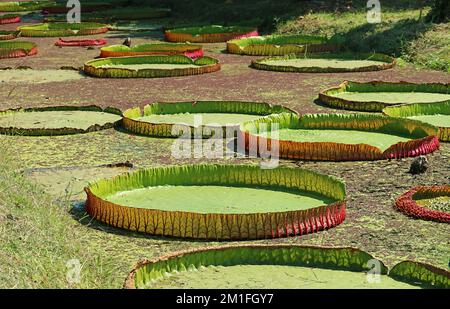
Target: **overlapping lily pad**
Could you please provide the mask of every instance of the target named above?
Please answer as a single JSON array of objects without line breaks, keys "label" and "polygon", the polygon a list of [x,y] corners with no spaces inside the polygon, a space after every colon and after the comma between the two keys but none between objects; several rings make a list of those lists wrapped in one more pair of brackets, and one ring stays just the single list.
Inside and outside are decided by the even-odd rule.
[{"label": "overlapping lily pad", "polygon": [[[404,82],[384,82],[380,81],[364,82],[358,82],[346,81],[336,87],[332,87],[320,92],[319,97],[320,101],[331,107],[342,109],[373,112],[380,112],[386,107],[402,104],[427,103],[450,102],[450,84],[428,83],[419,84]],[[391,116],[397,116],[398,113],[392,112]],[[389,111],[397,111],[397,109],[389,109]],[[430,109],[424,106],[424,110]],[[401,109],[404,110],[410,110],[410,108]],[[433,106],[432,104],[425,106]]]},{"label": "overlapping lily pad", "polygon": [[196,58],[204,56],[203,49],[201,45],[188,44],[182,43],[149,43],[137,45],[130,47],[123,45],[114,45],[101,48],[101,52],[100,57],[104,58],[108,57],[141,56],[146,55],[183,55],[192,58]]},{"label": "overlapping lily pad", "polygon": [[[404,117],[421,121],[437,127],[439,131],[438,136],[441,141],[450,142],[450,97],[446,102],[426,103],[408,104],[383,108],[383,113],[390,116],[397,117]],[[442,97],[444,100],[446,97]]]},{"label": "overlapping lily pad", "polygon": [[0,58],[13,58],[29,56],[36,55],[38,51],[36,43],[25,41],[0,41]]},{"label": "overlapping lily pad", "polygon": [[381,54],[345,54],[323,53],[318,54],[296,55],[291,55],[283,57],[271,57],[259,59],[252,61],[251,67],[262,70],[286,72],[307,73],[328,73],[351,72],[360,72],[375,71],[389,69],[395,66],[396,60],[389,56]]},{"label": "overlapping lily pad", "polygon": [[12,40],[18,37],[19,31],[7,31],[1,30],[0,33],[0,41],[5,40]]},{"label": "overlapping lily pad", "polygon": [[165,31],[165,37],[167,41],[174,42],[208,43],[226,42],[233,39],[237,39],[247,37],[257,36],[258,32],[256,28],[250,27],[228,26],[211,25],[213,26],[178,28]]},{"label": "overlapping lily pad", "polygon": [[[142,112],[139,107],[130,109],[124,112],[123,126],[128,131],[142,135],[162,137],[174,137],[182,135],[188,130],[195,135],[195,128],[202,127],[202,135],[207,136],[216,134],[215,130],[219,129],[222,136],[225,136],[227,128],[233,129],[237,129],[240,123],[256,119],[264,116],[286,112],[294,112],[287,108],[279,105],[271,105],[266,103],[231,101],[197,101],[193,102],[155,103],[146,105]],[[197,119],[200,123],[195,123]]]},{"label": "overlapping lily pad", "polygon": [[[332,248],[298,245],[242,245],[240,246],[224,246],[192,250],[176,253],[156,259],[140,261],[128,276],[124,284],[124,288],[148,288],[152,289],[165,288],[218,288],[222,289],[239,288],[253,288],[257,289],[272,288],[411,288],[448,288],[450,284],[450,275],[448,271],[420,263],[406,261],[398,264],[390,272],[382,261],[376,259],[366,252],[353,248]],[[376,267],[378,277],[373,281],[370,271]],[[270,273],[270,279],[266,276]]]},{"label": "overlapping lily pad", "polygon": [[17,14],[6,14],[4,15],[0,15],[0,24],[6,24],[15,23],[19,23],[21,20],[21,16]]},{"label": "overlapping lily pad", "polygon": [[220,70],[220,64],[217,59],[209,57],[200,57],[194,60],[188,57],[180,55],[175,55],[171,56],[143,56],[115,57],[92,60],[84,64],[84,72],[91,76],[105,78],[145,78],[168,77],[195,75],[214,72]]},{"label": "overlapping lily pad", "polygon": [[258,166],[232,165],[201,165],[174,166],[153,168],[98,181],[89,185],[86,189],[87,195],[86,211],[94,218],[116,227],[157,235],[189,238],[226,240],[270,238],[311,233],[336,226],[345,219],[345,185],[333,177],[297,168],[262,169]]},{"label": "overlapping lily pad", "polygon": [[298,35],[272,35],[268,36],[263,36],[251,37],[227,41],[227,50],[229,53],[245,55],[264,56],[280,56],[292,54],[323,52],[329,52],[337,49],[338,45],[332,42],[325,37],[318,36]]},{"label": "overlapping lily pad", "polygon": [[99,107],[95,106],[74,107],[70,106],[59,106],[55,107],[49,107],[22,109],[13,109],[0,112],[0,133],[4,134],[23,135],[37,136],[52,135],[64,135],[93,132],[114,127],[120,122],[122,118],[119,110],[112,108],[103,109]]},{"label": "overlapping lily pad", "polygon": [[431,153],[439,148],[439,142],[437,136],[437,129],[430,125],[417,121],[400,118],[394,118],[376,115],[364,114],[316,114],[310,115],[280,114],[259,119],[252,122],[241,124],[241,147],[247,151],[254,152],[258,149],[260,154],[263,149],[270,151],[272,147],[278,147],[280,158],[321,161],[342,161],[375,160],[408,157]]},{"label": "overlapping lily pad", "polygon": [[401,211],[410,216],[422,219],[440,222],[450,223],[450,185],[445,185],[441,186],[422,186],[414,188],[400,196],[396,201],[395,206]]},{"label": "overlapping lily pad", "polygon": [[75,36],[92,35],[104,33],[108,31],[107,25],[98,23],[81,22],[83,23],[46,23],[19,27],[22,36],[27,37],[54,37]]}]

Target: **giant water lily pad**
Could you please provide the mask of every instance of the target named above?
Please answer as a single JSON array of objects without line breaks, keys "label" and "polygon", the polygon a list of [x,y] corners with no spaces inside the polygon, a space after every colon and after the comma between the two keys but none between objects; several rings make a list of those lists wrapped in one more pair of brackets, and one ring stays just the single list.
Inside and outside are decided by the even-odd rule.
[{"label": "giant water lily pad", "polygon": [[408,104],[383,108],[383,113],[390,116],[399,117],[404,117],[424,122],[432,125],[438,128],[439,132],[439,138],[441,141],[450,142],[450,98],[443,102],[428,103]]},{"label": "giant water lily pad", "polygon": [[250,66],[256,69],[285,72],[310,73],[324,73],[347,72],[361,72],[382,70],[392,68],[395,64],[395,59],[386,55],[378,54],[343,54],[322,53],[318,54],[298,55],[292,55],[284,57],[272,57],[254,60]]},{"label": "giant water lily pad", "polygon": [[280,56],[292,54],[307,53],[332,51],[336,49],[337,45],[329,41],[326,37],[302,35],[272,35],[268,36],[263,36],[251,37],[227,41],[227,50],[229,53],[246,55],[265,56]]},{"label": "giant water lily pad", "polygon": [[8,110],[0,113],[0,133],[7,134],[32,135],[61,135],[91,132],[114,127],[121,119],[120,111],[113,109],[108,109],[104,110],[96,106],[76,107],[64,107],[51,107],[23,109]]},{"label": "giant water lily pad", "polygon": [[108,31],[108,27],[104,24],[96,23],[83,22],[81,23],[46,23],[19,27],[22,36],[27,37],[54,37],[73,36],[77,36],[92,35],[104,33]]},{"label": "giant water lily pad", "polygon": [[229,26],[225,26],[213,25],[211,26],[179,28],[164,31],[165,33],[165,37],[167,41],[174,42],[208,43],[225,42],[229,40],[241,38],[246,37],[257,36],[258,34],[257,29],[251,27]]},{"label": "giant water lily pad", "polygon": [[441,222],[450,223],[450,185],[445,185],[443,186],[429,186],[431,187],[423,186],[417,187],[410,190],[402,195],[397,199],[395,204],[398,209],[406,214],[417,218]]},{"label": "giant water lily pad", "polygon": [[11,40],[16,38],[19,33],[19,31],[7,31],[1,30],[0,33],[0,41],[5,40]]},{"label": "giant water lily pad", "polygon": [[143,78],[166,77],[182,76],[191,75],[195,75],[214,72],[220,70],[220,64],[218,60],[210,57],[200,57],[195,60],[185,56],[178,55],[172,56],[146,56],[116,57],[99,59],[88,61],[84,66],[84,72],[91,76],[105,78],[135,78],[139,77]]},{"label": "giant water lily pad", "polygon": [[377,81],[360,83],[360,82],[345,81],[337,87],[333,87],[320,92],[319,98],[322,102],[331,107],[352,110],[376,112],[381,112],[383,108],[390,106],[402,104],[427,103],[450,102],[450,84],[429,83],[419,84],[403,82],[385,82]]},{"label": "giant water lily pad", "polygon": [[13,58],[31,56],[37,54],[37,46],[35,43],[26,41],[0,41],[0,58]]},{"label": "giant water lily pad", "polygon": [[184,134],[188,131],[195,135],[195,128],[203,127],[202,134],[206,136],[217,134],[216,130],[219,129],[221,134],[225,135],[227,128],[236,129],[241,123],[257,119],[264,116],[285,112],[294,112],[287,108],[277,105],[272,105],[265,103],[230,101],[197,101],[195,102],[159,103],[150,104],[144,107],[143,111],[138,108],[130,109],[124,112],[124,116],[123,125],[126,130],[139,134],[151,136],[170,137],[174,137]]},{"label": "giant water lily pad", "polygon": [[203,49],[201,45],[188,44],[182,43],[177,44],[175,43],[153,43],[149,44],[143,44],[137,45],[130,47],[123,45],[114,45],[101,48],[101,52],[100,57],[104,58],[107,57],[138,56],[147,55],[183,55],[192,58],[197,58],[203,56]]},{"label": "giant water lily pad", "polygon": [[258,166],[224,165],[188,165],[170,167],[152,168],[95,182],[86,188],[87,196],[86,210],[94,218],[114,226],[157,235],[207,239],[250,239],[279,237],[316,232],[339,224],[345,219],[345,188],[343,183],[332,177],[305,170],[288,168],[262,169]]},{"label": "giant water lily pad", "polygon": [[15,23],[19,23],[21,20],[21,15],[15,14],[3,14],[5,15],[0,15],[0,24],[6,24]]},{"label": "giant water lily pad", "polygon": [[[251,288],[257,289],[272,288],[383,288],[412,288],[449,287],[450,281],[448,271],[423,264],[411,262],[404,262],[395,266],[392,271],[392,275],[381,261],[377,260],[369,254],[355,248],[331,248],[295,245],[243,245],[241,246],[226,246],[194,250],[176,253],[153,260],[146,260],[139,262],[127,278],[124,285],[125,288],[148,288],[152,289],[169,288],[218,288],[222,289]],[[376,282],[369,271],[373,267],[377,267],[379,273]],[[266,276],[270,273],[270,279]]]},{"label": "giant water lily pad", "polygon": [[265,149],[270,150],[266,145],[278,148],[280,158],[326,161],[375,160],[380,159],[407,157],[430,153],[439,148],[439,142],[436,136],[438,130],[430,125],[413,120],[364,114],[360,115],[324,114],[298,116],[294,114],[282,114],[263,118],[241,125],[241,147],[256,154],[257,146],[261,155]]}]

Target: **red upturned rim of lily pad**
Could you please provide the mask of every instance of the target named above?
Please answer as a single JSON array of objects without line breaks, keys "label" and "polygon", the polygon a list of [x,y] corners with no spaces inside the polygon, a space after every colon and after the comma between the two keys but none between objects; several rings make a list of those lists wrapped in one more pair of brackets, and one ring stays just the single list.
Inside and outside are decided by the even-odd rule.
[{"label": "red upturned rim of lily pad", "polygon": [[19,15],[12,14],[8,14],[6,15],[0,16],[0,24],[6,24],[17,23],[21,22],[21,16]]},{"label": "red upturned rim of lily pad", "polygon": [[430,198],[444,196],[450,196],[450,185],[444,185],[442,186],[420,186],[413,188],[407,192],[398,197],[395,203],[396,208],[406,214],[410,216],[426,220],[430,220],[439,222],[450,223],[450,213],[431,209],[422,206],[417,203],[417,199],[424,198]]},{"label": "red upturned rim of lily pad", "polygon": [[99,46],[106,45],[108,42],[104,39],[80,39],[68,40],[59,38],[57,42],[55,42],[56,47],[57,46]]}]

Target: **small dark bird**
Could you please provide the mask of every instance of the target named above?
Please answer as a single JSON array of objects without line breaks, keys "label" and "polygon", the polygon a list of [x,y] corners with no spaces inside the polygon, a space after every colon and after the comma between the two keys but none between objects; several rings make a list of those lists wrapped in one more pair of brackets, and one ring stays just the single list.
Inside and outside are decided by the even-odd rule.
[{"label": "small dark bird", "polygon": [[127,39],[121,44],[129,47],[131,47],[131,38],[129,37],[125,38]]},{"label": "small dark bird", "polygon": [[412,161],[409,172],[414,175],[425,173],[429,166],[427,158],[424,156],[419,156]]}]

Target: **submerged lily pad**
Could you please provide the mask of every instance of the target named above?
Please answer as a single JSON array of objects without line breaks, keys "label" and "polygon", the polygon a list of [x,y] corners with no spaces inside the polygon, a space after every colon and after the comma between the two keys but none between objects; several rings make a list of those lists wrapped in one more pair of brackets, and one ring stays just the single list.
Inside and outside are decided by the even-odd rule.
[{"label": "submerged lily pad", "polygon": [[34,135],[61,135],[91,132],[114,127],[121,119],[120,111],[113,109],[108,109],[104,110],[96,106],[78,107],[63,106],[61,107],[53,107],[22,109],[8,110],[0,113],[0,133],[7,134]]}]

